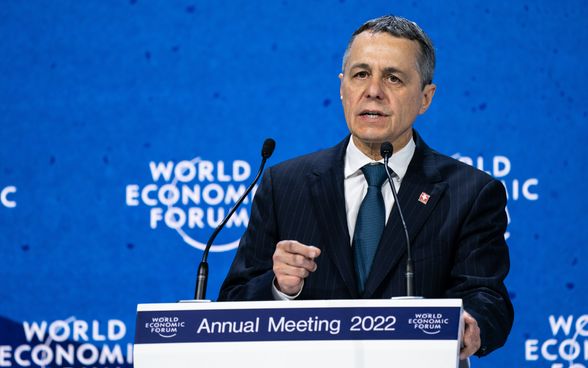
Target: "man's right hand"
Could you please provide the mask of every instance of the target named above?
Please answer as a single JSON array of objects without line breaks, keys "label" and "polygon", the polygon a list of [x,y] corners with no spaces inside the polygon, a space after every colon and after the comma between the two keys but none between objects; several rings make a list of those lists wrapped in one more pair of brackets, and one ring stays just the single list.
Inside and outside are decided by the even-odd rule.
[{"label": "man's right hand", "polygon": [[301,290],[304,280],[309,274],[317,269],[317,265],[314,260],[321,252],[319,248],[312,246],[305,245],[299,242],[290,240],[284,240],[277,243],[275,251],[273,255],[273,269],[276,279],[278,289],[283,293],[289,295],[295,295]]}]

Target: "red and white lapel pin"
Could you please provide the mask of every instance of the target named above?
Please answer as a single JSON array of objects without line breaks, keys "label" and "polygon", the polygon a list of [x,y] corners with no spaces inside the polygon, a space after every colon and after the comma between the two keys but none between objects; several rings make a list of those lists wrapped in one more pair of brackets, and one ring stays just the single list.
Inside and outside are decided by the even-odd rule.
[{"label": "red and white lapel pin", "polygon": [[424,192],[422,192],[419,197],[418,201],[426,205],[429,199],[430,199],[430,195]]}]

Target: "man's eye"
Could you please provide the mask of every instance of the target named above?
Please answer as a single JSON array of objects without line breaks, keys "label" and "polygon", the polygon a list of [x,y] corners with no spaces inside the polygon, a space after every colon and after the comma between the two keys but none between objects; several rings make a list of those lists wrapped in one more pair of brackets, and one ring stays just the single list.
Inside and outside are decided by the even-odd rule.
[{"label": "man's eye", "polygon": [[389,75],[387,78],[389,82],[397,84],[395,83],[402,83],[402,80],[397,77],[398,76],[393,75]]},{"label": "man's eye", "polygon": [[363,71],[359,71],[361,72],[357,72],[354,76],[356,78],[363,79],[367,78],[369,74],[367,73],[369,72]]}]

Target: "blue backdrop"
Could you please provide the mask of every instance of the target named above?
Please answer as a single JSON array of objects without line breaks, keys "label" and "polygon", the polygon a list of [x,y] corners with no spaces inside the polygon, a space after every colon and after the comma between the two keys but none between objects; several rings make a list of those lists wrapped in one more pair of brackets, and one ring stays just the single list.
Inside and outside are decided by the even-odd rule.
[{"label": "blue backdrop", "polygon": [[[588,95],[587,83],[588,5],[583,0],[545,1],[312,1],[131,1],[3,2],[0,8],[0,281],[0,366],[130,366],[136,303],[166,302],[193,297],[195,271],[202,253],[199,248],[242,188],[251,180],[259,162],[259,148],[265,137],[274,137],[278,144],[272,163],[336,144],[347,132],[340,103],[338,74],[348,37],[365,20],[393,12],[417,21],[434,40],[438,59],[435,80],[438,87],[432,107],[415,125],[430,146],[496,175],[505,184],[509,197],[509,242],[513,266],[507,282],[516,311],[516,322],[506,347],[475,363],[477,367],[588,367],[588,268],[586,198]],[[250,202],[218,239],[217,252],[211,254],[209,297],[215,298],[233,257],[235,244],[247,224]]]}]

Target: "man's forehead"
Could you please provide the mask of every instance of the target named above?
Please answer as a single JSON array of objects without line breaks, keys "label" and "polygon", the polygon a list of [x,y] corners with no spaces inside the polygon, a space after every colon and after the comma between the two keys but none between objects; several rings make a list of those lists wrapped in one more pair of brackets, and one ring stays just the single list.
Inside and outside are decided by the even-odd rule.
[{"label": "man's forehead", "polygon": [[390,68],[400,68],[405,64],[409,64],[403,66],[416,66],[418,62],[418,54],[420,50],[418,42],[405,38],[397,37],[385,32],[376,32],[364,31],[355,37],[349,49],[349,56],[347,62],[347,67],[356,67],[360,66],[367,67],[372,67],[371,63],[378,60],[379,67]]},{"label": "man's forehead", "polygon": [[378,32],[364,31],[356,36],[353,40],[349,48],[351,53],[367,47],[377,47],[382,48],[386,47],[395,49],[399,49],[403,51],[410,51],[414,54],[415,51],[419,51],[420,47],[417,41],[406,38],[394,36],[386,32]]}]

